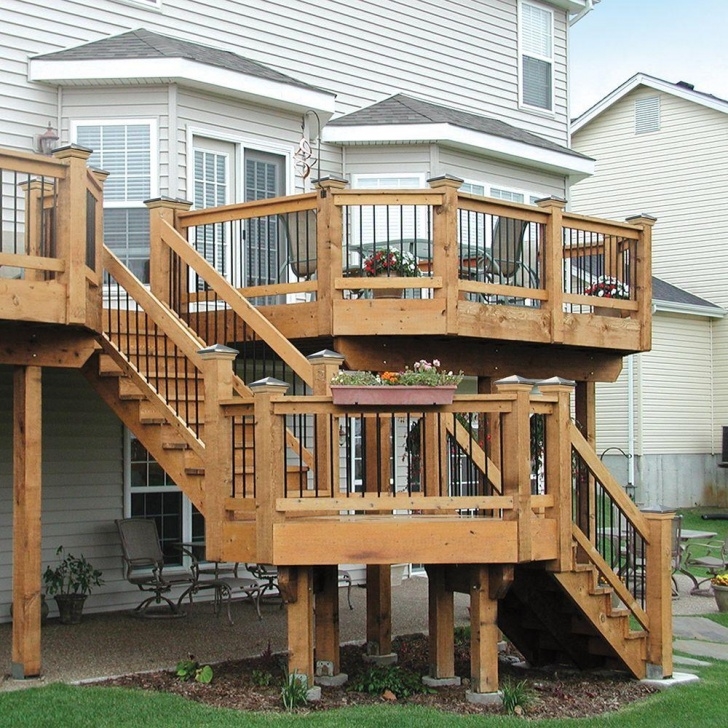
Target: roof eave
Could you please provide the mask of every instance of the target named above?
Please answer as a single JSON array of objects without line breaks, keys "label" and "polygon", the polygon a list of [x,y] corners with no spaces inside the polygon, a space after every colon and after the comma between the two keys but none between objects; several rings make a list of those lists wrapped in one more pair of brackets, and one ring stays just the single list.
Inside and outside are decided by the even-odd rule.
[{"label": "roof eave", "polygon": [[673,313],[718,319],[725,317],[728,311],[720,307],[714,306],[707,306],[670,301],[665,301],[653,299],[653,306],[655,312]]},{"label": "roof eave", "polygon": [[175,83],[224,95],[253,101],[276,107],[300,112],[311,109],[328,119],[335,112],[335,94],[329,92],[259,77],[209,65],[183,58],[72,60],[54,60],[32,59],[29,64],[29,80],[56,85],[96,85],[100,83],[123,84]]},{"label": "roof eave", "polygon": [[593,174],[595,162],[591,159],[540,147],[513,140],[444,123],[326,126],[322,134],[322,140],[328,143],[344,145],[390,143],[435,142],[448,146],[469,150],[522,165],[567,175],[575,182]]}]

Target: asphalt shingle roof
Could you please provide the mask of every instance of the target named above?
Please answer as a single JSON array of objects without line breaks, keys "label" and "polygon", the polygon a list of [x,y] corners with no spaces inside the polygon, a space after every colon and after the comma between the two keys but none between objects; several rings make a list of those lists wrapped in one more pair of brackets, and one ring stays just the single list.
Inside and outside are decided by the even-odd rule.
[{"label": "asphalt shingle roof", "polygon": [[37,56],[35,60],[54,61],[79,61],[181,58],[267,80],[310,89],[319,90],[314,87],[232,52],[200,44],[163,35],[141,28],[78,46]]},{"label": "asphalt shingle roof", "polygon": [[672,303],[706,307],[721,310],[721,307],[676,286],[656,277],[653,277],[653,300]]},{"label": "asphalt shingle roof", "polygon": [[328,126],[363,126],[429,124],[447,124],[478,132],[589,160],[587,156],[496,119],[421,100],[402,94],[397,94],[382,101],[338,118],[329,122]]}]

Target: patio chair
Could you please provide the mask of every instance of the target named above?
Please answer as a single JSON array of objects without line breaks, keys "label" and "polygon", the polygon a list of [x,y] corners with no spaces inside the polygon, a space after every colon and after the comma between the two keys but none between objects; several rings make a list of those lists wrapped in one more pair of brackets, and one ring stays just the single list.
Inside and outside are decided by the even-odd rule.
[{"label": "patio chair", "polygon": [[[152,592],[133,610],[136,615],[146,617],[173,617],[184,616],[179,607],[179,603],[166,596],[175,585],[192,585],[195,579],[191,573],[168,578],[163,575],[164,561],[155,520],[142,518],[128,518],[115,520],[121,543],[126,580],[144,592]],[[150,607],[164,604],[169,607],[170,612],[149,612]]]},{"label": "patio chair", "polygon": [[[703,584],[719,573],[728,571],[728,536],[723,540],[711,540],[703,543],[697,542],[690,542],[686,548],[684,560],[685,570],[681,573],[686,573],[692,580],[694,585],[690,593],[696,595],[708,595],[712,594],[711,590],[702,587]],[[690,567],[699,567],[707,570],[708,574],[705,578],[699,579],[687,570]]]}]

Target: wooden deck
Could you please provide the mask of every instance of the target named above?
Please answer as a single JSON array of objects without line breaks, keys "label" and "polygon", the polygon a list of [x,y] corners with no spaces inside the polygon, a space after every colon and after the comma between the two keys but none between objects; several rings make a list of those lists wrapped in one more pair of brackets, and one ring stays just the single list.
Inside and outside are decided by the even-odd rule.
[{"label": "wooden deck", "polygon": [[[337,180],[324,180],[314,193],[200,211],[168,199],[150,202],[150,282],[145,286],[102,244],[102,178],[85,170],[85,153],[71,148],[51,160],[0,152],[4,194],[13,189],[15,218],[0,254],[0,363],[15,365],[15,575],[14,672],[30,675],[40,670],[40,434],[30,425],[41,404],[40,371],[43,366],[76,367],[205,516],[208,558],[277,564],[289,616],[289,668],[314,681],[314,658],[338,668],[337,563],[366,563],[368,643],[374,657],[388,654],[389,563],[426,563],[430,579],[433,678],[452,676],[452,592],[470,593],[474,653],[471,679],[475,693],[497,690],[497,626],[539,661],[563,655],[582,665],[616,664],[638,676],[672,673],[670,642],[669,522],[665,516],[640,514],[594,453],[594,382],[615,380],[624,354],[649,349],[651,321],[650,218],[618,223],[567,214],[561,201],[548,199],[533,207],[462,194],[455,179],[431,180],[431,190],[356,191]],[[328,384],[340,366],[384,371],[434,357],[477,378],[478,394],[456,396],[451,406],[342,407],[333,403]],[[362,275],[365,256],[375,248],[415,253],[418,276],[377,279]],[[647,569],[628,571],[599,534],[612,527],[628,533],[632,547],[646,553]],[[250,287],[241,240],[271,254],[269,283]],[[590,637],[571,645],[562,625],[535,607],[546,589],[554,612],[571,610],[575,633]],[[618,277],[627,293],[624,299],[596,299],[588,293],[599,276]],[[286,383],[271,378],[263,360],[246,353],[252,344],[305,390],[289,396]],[[234,241],[225,277],[209,264],[208,242]],[[523,233],[522,245],[496,254],[499,231],[506,222]],[[257,380],[236,376],[231,366],[238,353],[234,344]],[[538,651],[542,630],[562,643],[558,650]],[[582,431],[570,419],[574,383],[553,375],[576,379],[575,408]],[[402,297],[378,298],[371,292],[385,288],[402,289]],[[498,603],[506,599],[515,621],[498,614]],[[349,449],[355,435],[361,446],[358,465]],[[524,627],[539,617],[539,630]]]}]

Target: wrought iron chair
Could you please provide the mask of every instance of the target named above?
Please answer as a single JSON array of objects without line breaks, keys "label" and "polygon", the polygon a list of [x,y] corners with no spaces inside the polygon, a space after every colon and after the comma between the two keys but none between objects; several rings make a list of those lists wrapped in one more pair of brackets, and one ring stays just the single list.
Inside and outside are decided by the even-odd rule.
[{"label": "wrought iron chair", "polygon": [[[692,579],[694,585],[691,590],[691,594],[705,595],[710,594],[709,590],[702,587],[703,584],[719,573],[728,571],[728,535],[723,541],[715,539],[703,543],[697,542],[691,542],[686,548],[684,562],[685,568],[684,572]],[[699,579],[687,570],[687,567],[698,567],[707,570],[708,574],[705,578]]]},{"label": "wrought iron chair", "polygon": [[299,279],[309,280],[315,276],[317,267],[317,210],[305,210],[280,215],[283,233],[285,237],[288,256],[283,268],[290,267],[294,275]]},{"label": "wrought iron chair", "polygon": [[[115,521],[120,538],[126,580],[144,592],[152,592],[134,610],[135,615],[147,617],[171,617],[184,616],[184,612],[180,611],[178,603],[166,596],[174,586],[181,585],[192,586],[195,577],[190,573],[167,578],[163,575],[164,561],[156,524],[154,520],[142,518],[128,518]],[[164,603],[169,607],[170,612],[148,611],[153,605],[159,606]]]}]

